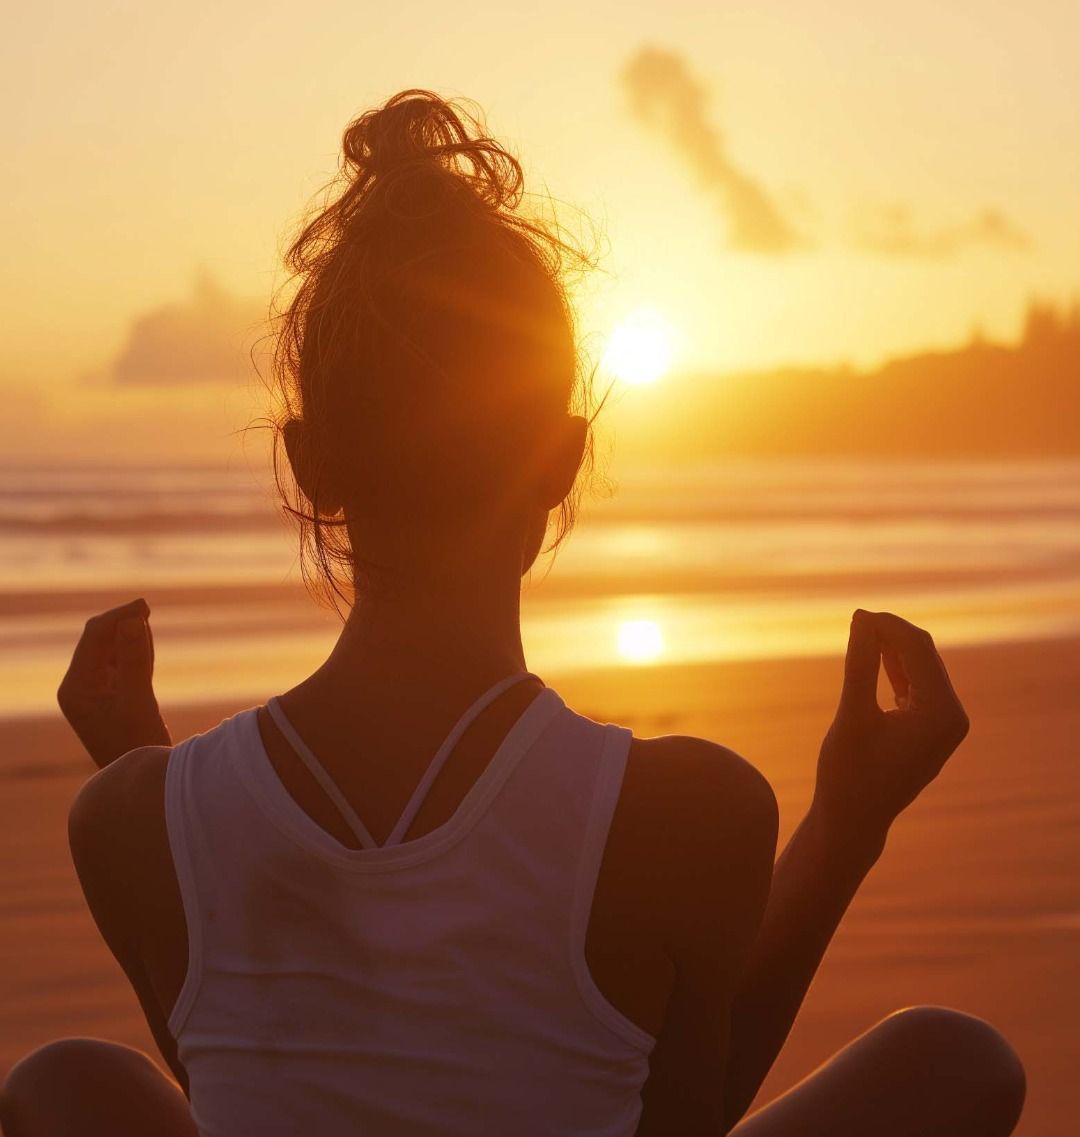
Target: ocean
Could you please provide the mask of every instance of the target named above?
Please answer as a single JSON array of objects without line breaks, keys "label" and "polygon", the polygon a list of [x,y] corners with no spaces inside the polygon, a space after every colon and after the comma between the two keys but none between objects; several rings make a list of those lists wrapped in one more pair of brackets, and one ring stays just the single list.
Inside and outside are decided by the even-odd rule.
[{"label": "ocean", "polygon": [[[932,629],[944,653],[952,645],[1040,638],[1080,632],[1080,462],[965,463],[835,460],[743,460],[622,471],[612,494],[588,501],[578,526],[552,563],[534,568],[523,595],[523,635],[529,665],[546,676],[584,670],[840,653],[853,608],[889,609]],[[87,615],[140,594],[151,603],[156,652],[156,688],[163,703],[262,698],[301,679],[329,651],[339,621],[301,593],[295,533],[278,508],[268,473],[239,463],[235,468],[66,466],[0,467],[0,715],[39,714],[55,708],[55,690]]]}]

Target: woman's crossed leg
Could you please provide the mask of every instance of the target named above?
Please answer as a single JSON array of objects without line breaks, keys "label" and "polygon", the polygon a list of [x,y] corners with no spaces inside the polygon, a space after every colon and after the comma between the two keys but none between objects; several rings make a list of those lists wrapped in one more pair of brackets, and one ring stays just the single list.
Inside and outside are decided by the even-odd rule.
[{"label": "woman's crossed leg", "polygon": [[897,1011],[854,1040],[792,1089],[740,1122],[730,1137],[1007,1137],[1015,1128],[1023,1106],[1026,1085],[1023,1065],[1007,1040],[986,1021],[958,1011],[936,1006],[920,1006]]},{"label": "woman's crossed leg", "polygon": [[119,1044],[91,1038],[70,1038],[49,1043],[26,1056],[11,1069],[0,1093],[0,1124],[6,1137],[198,1137],[187,1100],[179,1088],[141,1051]]},{"label": "woman's crossed leg", "polygon": [[[1021,1062],[1003,1036],[982,1019],[940,1007],[914,1007],[893,1014],[859,1037],[787,1093],[739,1123],[731,1137],[1008,1137],[1017,1123],[1024,1101],[1025,1079]],[[0,1094],[0,1120],[6,1137],[198,1137],[185,1097],[146,1055],[125,1046],[92,1039],[66,1039],[35,1050],[12,1069]]]}]

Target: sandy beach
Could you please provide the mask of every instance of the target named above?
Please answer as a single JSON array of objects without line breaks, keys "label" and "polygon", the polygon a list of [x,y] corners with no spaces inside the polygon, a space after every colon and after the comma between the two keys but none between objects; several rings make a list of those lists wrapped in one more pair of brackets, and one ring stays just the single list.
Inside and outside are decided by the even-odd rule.
[{"label": "sandy beach", "polygon": [[[942,775],[895,828],[883,859],[871,874],[836,937],[789,1041],[758,1100],[776,1095],[890,1010],[917,1003],[948,1004],[988,1018],[1012,1038],[1029,1072],[1028,1104],[1018,1133],[1025,1137],[1061,1137],[1075,1125],[1080,1011],[1080,788],[1074,769],[1080,712],[1075,690],[1080,668],[1080,640],[1060,639],[952,650],[946,658],[973,721],[972,733]],[[56,716],[0,720],[0,784],[4,822],[0,832],[0,894],[5,932],[0,950],[0,1072],[28,1049],[57,1036],[79,1034],[112,1038],[156,1052],[125,981],[100,941],[85,907],[68,857],[65,826],[68,804],[91,768],[65,724]],[[732,746],[766,772],[780,800],[783,842],[809,801],[817,746],[831,716],[840,676],[839,657],[598,671],[548,680],[576,708],[596,719],[630,724],[639,735],[692,732]],[[175,739],[212,725],[237,704],[165,708]]]}]

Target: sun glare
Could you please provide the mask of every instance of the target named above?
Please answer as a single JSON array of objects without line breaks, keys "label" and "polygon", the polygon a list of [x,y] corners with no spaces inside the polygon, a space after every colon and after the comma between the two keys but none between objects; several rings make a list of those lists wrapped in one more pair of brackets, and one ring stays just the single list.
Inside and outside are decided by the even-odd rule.
[{"label": "sun glare", "polygon": [[652,662],[660,656],[663,650],[663,638],[660,627],[654,620],[629,620],[621,623],[618,628],[617,643],[618,654],[624,660],[631,663],[645,663]]},{"label": "sun glare", "polygon": [[629,316],[618,324],[609,337],[601,365],[617,379],[629,385],[642,385],[652,383],[664,376],[671,366],[672,352],[672,330],[669,324],[654,312],[640,311]]}]

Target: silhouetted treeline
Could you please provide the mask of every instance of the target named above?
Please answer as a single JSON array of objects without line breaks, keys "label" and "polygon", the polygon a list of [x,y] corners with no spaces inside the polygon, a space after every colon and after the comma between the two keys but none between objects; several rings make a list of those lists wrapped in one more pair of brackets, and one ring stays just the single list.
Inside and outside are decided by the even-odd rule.
[{"label": "silhouetted treeline", "polygon": [[[1066,311],[1035,302],[1029,307],[1023,336],[1017,345],[990,344],[976,333],[964,348],[898,358],[873,371],[784,368],[767,372],[696,378],[654,388],[637,408],[626,407],[616,426],[619,444],[643,458],[695,458],[733,454],[808,454],[970,457],[1080,455],[1080,304]],[[659,416],[645,405],[653,398],[665,404],[663,429],[658,429]]]}]

